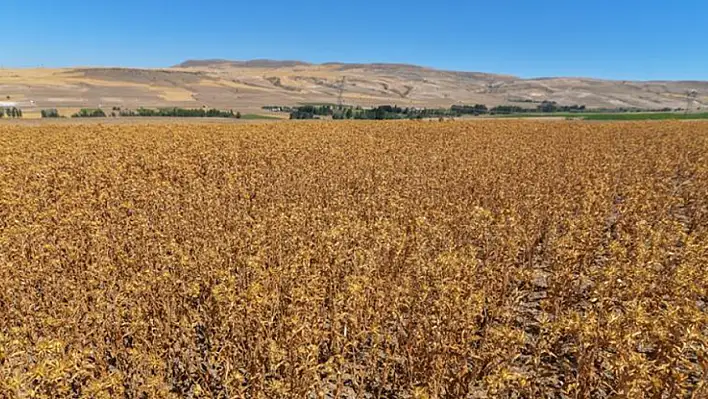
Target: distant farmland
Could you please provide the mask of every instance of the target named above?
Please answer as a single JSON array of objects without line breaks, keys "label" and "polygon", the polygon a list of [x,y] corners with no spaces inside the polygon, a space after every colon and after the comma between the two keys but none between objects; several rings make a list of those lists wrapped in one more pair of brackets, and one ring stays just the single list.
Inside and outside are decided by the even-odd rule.
[{"label": "distant farmland", "polygon": [[708,113],[624,113],[620,114],[591,114],[583,117],[584,120],[609,121],[621,121],[623,120],[628,121],[635,120],[633,121],[650,120],[691,120],[708,119]]},{"label": "distant farmland", "polygon": [[527,118],[560,118],[577,119],[591,121],[632,121],[665,120],[699,120],[708,119],[708,113],[690,113],[668,112],[623,112],[601,113],[586,112],[580,113],[572,113],[564,112],[562,113],[523,113],[504,115],[496,115],[492,118],[502,118],[511,119],[518,118],[522,119]]}]

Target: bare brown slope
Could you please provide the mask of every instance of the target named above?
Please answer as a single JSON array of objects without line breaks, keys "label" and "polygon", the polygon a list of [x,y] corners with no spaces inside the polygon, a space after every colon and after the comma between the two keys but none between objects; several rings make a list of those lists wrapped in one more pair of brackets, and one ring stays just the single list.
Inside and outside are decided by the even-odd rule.
[{"label": "bare brown slope", "polygon": [[474,72],[446,71],[406,64],[356,64],[330,63],[318,65],[295,61],[252,60],[248,61],[205,60],[186,62],[170,69],[91,68],[0,70],[0,95],[4,100],[8,96],[25,108],[118,106],[131,108],[169,106],[199,107],[203,106],[255,111],[264,105],[293,105],[318,102],[336,103],[343,82],[344,102],[354,105],[398,104],[402,106],[433,107],[480,103],[489,105],[512,104],[533,107],[535,102],[555,101],[561,104],[580,104],[592,107],[680,108],[686,106],[686,90],[698,90],[695,107],[708,107],[708,82],[701,81],[683,82],[664,81],[648,82],[614,81],[583,78],[552,78],[524,79],[512,76]]}]

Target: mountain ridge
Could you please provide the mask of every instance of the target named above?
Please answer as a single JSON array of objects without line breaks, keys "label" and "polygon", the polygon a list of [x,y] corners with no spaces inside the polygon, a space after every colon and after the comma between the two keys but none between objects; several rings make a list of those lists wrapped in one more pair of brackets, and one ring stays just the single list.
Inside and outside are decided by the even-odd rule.
[{"label": "mountain ridge", "polygon": [[[524,77],[517,75],[501,73],[465,70],[461,69],[450,69],[406,63],[370,62],[372,63],[329,61],[320,63],[296,60],[258,59],[244,60],[216,59],[189,59],[167,68],[179,68],[212,67],[227,65],[247,67],[280,67],[303,66],[337,66],[351,69],[356,68],[374,68],[378,67],[384,69],[405,68],[453,73],[503,76],[520,80],[535,80],[576,79],[621,82],[659,83],[680,82],[704,84],[708,82],[708,80],[688,79],[634,79],[602,78],[591,76],[562,75],[556,76],[540,76]],[[150,68],[127,68],[131,69],[152,69]]]}]

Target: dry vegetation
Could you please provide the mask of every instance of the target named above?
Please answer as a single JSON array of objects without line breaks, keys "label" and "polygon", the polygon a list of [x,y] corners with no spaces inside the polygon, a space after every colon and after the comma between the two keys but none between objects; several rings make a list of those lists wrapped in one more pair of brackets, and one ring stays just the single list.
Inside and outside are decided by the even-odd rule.
[{"label": "dry vegetation", "polygon": [[708,398],[708,124],[679,122],[602,124],[496,121],[471,123],[310,123],[251,125],[0,126],[0,397],[163,398],[318,398],[482,398],[690,398]]}]

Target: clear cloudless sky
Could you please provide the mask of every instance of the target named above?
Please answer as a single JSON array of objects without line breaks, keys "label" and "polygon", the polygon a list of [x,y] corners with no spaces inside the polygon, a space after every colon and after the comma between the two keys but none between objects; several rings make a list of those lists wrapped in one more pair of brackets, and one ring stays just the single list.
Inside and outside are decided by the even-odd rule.
[{"label": "clear cloudless sky", "polygon": [[116,66],[147,67],[171,66],[187,59],[221,58],[240,60],[260,58],[302,60],[312,62],[386,62],[409,63],[446,69],[514,74],[522,77],[579,76],[620,79],[681,79],[708,80],[708,0],[598,0],[594,1],[558,0],[517,0],[495,1],[458,0],[358,1],[268,0],[250,1],[222,0],[92,0],[1,0],[0,5],[0,67]]}]

